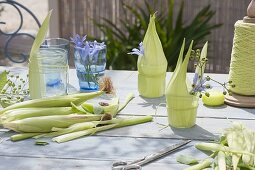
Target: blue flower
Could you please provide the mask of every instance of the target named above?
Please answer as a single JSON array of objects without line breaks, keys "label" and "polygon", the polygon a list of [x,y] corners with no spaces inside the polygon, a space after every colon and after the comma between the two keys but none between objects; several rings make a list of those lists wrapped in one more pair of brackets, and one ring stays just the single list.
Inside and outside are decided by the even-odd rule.
[{"label": "blue flower", "polygon": [[84,43],[84,42],[86,39],[87,35],[83,36],[82,38],[77,34],[72,38],[73,37],[69,38],[72,40],[70,41],[74,43],[76,47],[83,47]]},{"label": "blue flower", "polygon": [[105,42],[99,43],[96,41],[92,42],[90,42],[90,61],[94,64],[96,64],[98,60],[98,56],[100,51],[104,50],[106,47],[107,46],[103,43]]},{"label": "blue flower", "polygon": [[205,86],[206,78],[202,77],[199,77],[198,73],[195,73],[193,80],[192,88],[192,92],[197,93],[202,92],[206,90],[206,84]]},{"label": "blue flower", "polygon": [[139,49],[135,48],[131,50],[133,51],[128,53],[128,54],[132,54],[133,55],[134,54],[139,56],[140,55],[144,55],[144,48],[142,42],[140,42],[139,45]]},{"label": "blue flower", "polygon": [[84,66],[85,65],[89,64],[89,52],[90,48],[88,43],[86,42],[83,48],[79,48],[81,60],[81,62]]}]

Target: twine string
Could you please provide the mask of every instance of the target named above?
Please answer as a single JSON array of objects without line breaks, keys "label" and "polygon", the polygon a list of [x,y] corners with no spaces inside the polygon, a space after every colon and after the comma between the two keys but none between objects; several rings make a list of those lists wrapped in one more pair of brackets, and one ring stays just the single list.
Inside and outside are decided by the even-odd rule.
[{"label": "twine string", "polygon": [[235,25],[235,32],[232,51],[229,78],[235,85],[235,87],[229,87],[231,91],[237,94],[244,95],[255,95],[255,24],[247,23],[242,22],[244,21],[237,21]]}]

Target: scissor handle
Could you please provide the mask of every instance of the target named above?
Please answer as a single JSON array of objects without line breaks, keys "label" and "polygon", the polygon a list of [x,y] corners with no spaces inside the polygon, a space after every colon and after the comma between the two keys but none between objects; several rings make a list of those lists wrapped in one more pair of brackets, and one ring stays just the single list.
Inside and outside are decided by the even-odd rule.
[{"label": "scissor handle", "polygon": [[114,162],[112,166],[112,170],[141,170],[142,167],[140,165],[136,164],[129,164],[125,161],[116,161],[118,162]]}]

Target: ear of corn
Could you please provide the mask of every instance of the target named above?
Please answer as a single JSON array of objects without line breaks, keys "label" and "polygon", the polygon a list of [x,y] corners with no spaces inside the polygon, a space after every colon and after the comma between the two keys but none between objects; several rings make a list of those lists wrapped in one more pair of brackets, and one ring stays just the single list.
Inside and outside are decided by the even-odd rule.
[{"label": "ear of corn", "polygon": [[41,133],[46,132],[51,132],[51,129],[54,127],[62,128],[66,128],[73,124],[78,123],[92,121],[100,120],[102,115],[56,115],[52,116],[45,116],[28,118],[9,122],[3,124],[4,127],[12,130],[18,132],[25,132],[29,133],[33,132],[37,132]]},{"label": "ear of corn", "polygon": [[26,101],[9,106],[0,111],[0,115],[4,113],[5,111],[20,108],[39,107],[66,107],[71,106],[71,102],[72,102],[77,105],[87,100],[94,98],[103,94],[103,92],[101,91],[96,91],[98,92],[85,93],[81,93],[63,96],[52,97],[40,99],[37,99]]},{"label": "ear of corn", "polygon": [[74,113],[71,107],[53,107],[49,108],[22,108],[11,110],[6,111],[1,117],[1,121],[4,122],[8,122],[16,120],[18,120],[26,118],[43,116],[58,115],[66,115]]}]

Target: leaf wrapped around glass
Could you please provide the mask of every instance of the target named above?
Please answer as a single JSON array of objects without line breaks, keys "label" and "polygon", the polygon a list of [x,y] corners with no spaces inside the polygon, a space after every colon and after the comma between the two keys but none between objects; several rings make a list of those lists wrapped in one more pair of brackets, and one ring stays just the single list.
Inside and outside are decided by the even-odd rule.
[{"label": "leaf wrapped around glass", "polygon": [[207,50],[208,42],[204,46],[201,55],[195,55],[198,61],[192,85],[187,79],[187,68],[192,51],[193,41],[191,42],[187,53],[184,59],[185,39],[184,39],[175,70],[168,85],[166,89],[166,97],[168,117],[168,121],[170,126],[177,128],[189,128],[195,125],[196,121],[198,102],[199,98],[202,94],[201,93],[205,91],[205,85],[204,84],[206,81],[203,75],[205,67],[207,54]]},{"label": "leaf wrapped around glass", "polygon": [[85,92],[93,91],[97,91],[99,89],[99,85],[98,81],[100,76],[104,75],[105,68],[106,64],[106,45],[103,43],[99,43],[95,41],[93,42],[88,41],[84,42],[85,38],[83,38],[84,40],[80,39],[82,43],[79,46],[78,43],[74,43],[76,44],[74,48],[74,58],[77,75],[77,76],[79,80],[80,91]]}]

